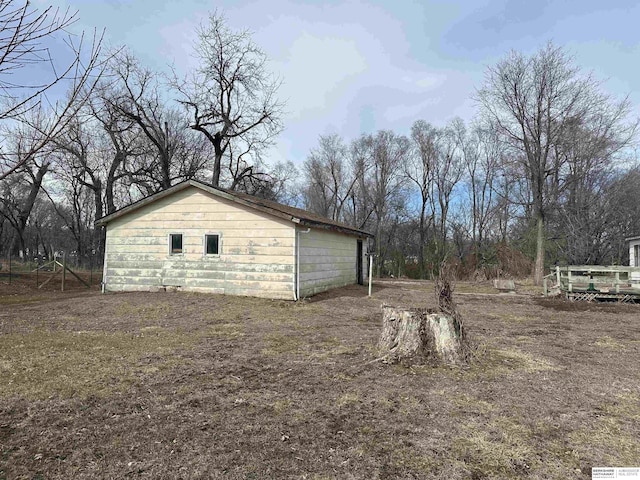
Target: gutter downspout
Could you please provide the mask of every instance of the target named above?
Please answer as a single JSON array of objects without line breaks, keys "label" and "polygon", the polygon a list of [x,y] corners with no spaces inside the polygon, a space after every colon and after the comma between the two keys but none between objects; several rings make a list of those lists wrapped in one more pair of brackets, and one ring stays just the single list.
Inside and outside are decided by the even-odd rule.
[{"label": "gutter downspout", "polygon": [[306,231],[296,229],[296,264],[295,287],[294,300],[297,301],[300,299],[300,238],[299,234],[307,234],[310,232],[310,228],[307,228]]},{"label": "gutter downspout", "polygon": [[107,229],[106,224],[103,228],[105,229],[105,237],[103,255],[103,276],[101,284],[101,292],[102,294],[106,293],[107,271]]},{"label": "gutter downspout", "polygon": [[369,252],[369,273],[368,292],[368,296],[371,297],[372,293],[372,282],[373,262],[373,254]]}]

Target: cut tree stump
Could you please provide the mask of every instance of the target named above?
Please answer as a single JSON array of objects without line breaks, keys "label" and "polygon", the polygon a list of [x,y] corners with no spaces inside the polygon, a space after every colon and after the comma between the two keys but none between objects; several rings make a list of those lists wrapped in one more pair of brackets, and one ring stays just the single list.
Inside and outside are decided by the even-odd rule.
[{"label": "cut tree stump", "polygon": [[511,293],[515,293],[516,288],[514,280],[506,279],[494,279],[493,282],[494,288],[502,292]]},{"label": "cut tree stump", "polygon": [[417,364],[431,363],[458,364],[464,360],[462,327],[459,321],[450,315],[443,313],[430,312],[424,309],[406,309],[387,305],[383,305],[383,328],[378,344],[378,348],[381,359],[390,363]]}]

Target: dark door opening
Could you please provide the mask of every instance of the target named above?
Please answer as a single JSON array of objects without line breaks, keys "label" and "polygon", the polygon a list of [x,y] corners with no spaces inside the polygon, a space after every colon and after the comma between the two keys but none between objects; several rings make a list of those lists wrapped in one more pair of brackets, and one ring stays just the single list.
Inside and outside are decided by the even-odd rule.
[{"label": "dark door opening", "polygon": [[357,251],[356,268],[357,282],[359,285],[363,285],[363,247],[362,240],[357,240]]}]

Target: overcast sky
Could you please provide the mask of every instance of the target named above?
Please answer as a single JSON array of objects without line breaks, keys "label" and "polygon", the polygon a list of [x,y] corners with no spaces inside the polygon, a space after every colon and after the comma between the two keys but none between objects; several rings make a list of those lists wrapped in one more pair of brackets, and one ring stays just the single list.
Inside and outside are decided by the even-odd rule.
[{"label": "overcast sky", "polygon": [[532,53],[549,41],[567,48],[575,57],[575,63],[605,82],[605,90],[620,97],[630,94],[636,115],[640,115],[640,6],[634,1],[575,0],[362,1],[344,2],[285,1],[115,0],[100,1],[82,0],[37,1],[38,6],[55,5],[79,10],[80,29],[106,28],[108,42],[113,45],[126,44],[146,65],[163,71],[171,63],[183,71],[189,68],[195,29],[215,7],[222,11],[233,29],[251,29],[255,41],[269,57],[271,70],[284,80],[279,96],[288,103],[284,129],[271,155],[272,160],[291,160],[299,164],[316,144],[319,134],[338,133],[347,139],[383,128],[406,134],[411,124],[420,118],[441,126],[456,115],[470,121],[474,114],[473,91],[481,84],[486,66],[495,63],[511,49]]}]

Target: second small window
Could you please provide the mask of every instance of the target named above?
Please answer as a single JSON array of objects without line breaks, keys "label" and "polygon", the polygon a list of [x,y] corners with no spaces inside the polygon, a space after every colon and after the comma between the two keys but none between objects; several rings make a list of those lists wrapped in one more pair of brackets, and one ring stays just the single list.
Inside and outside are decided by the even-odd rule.
[{"label": "second small window", "polygon": [[219,234],[205,234],[205,255],[219,255]]}]

